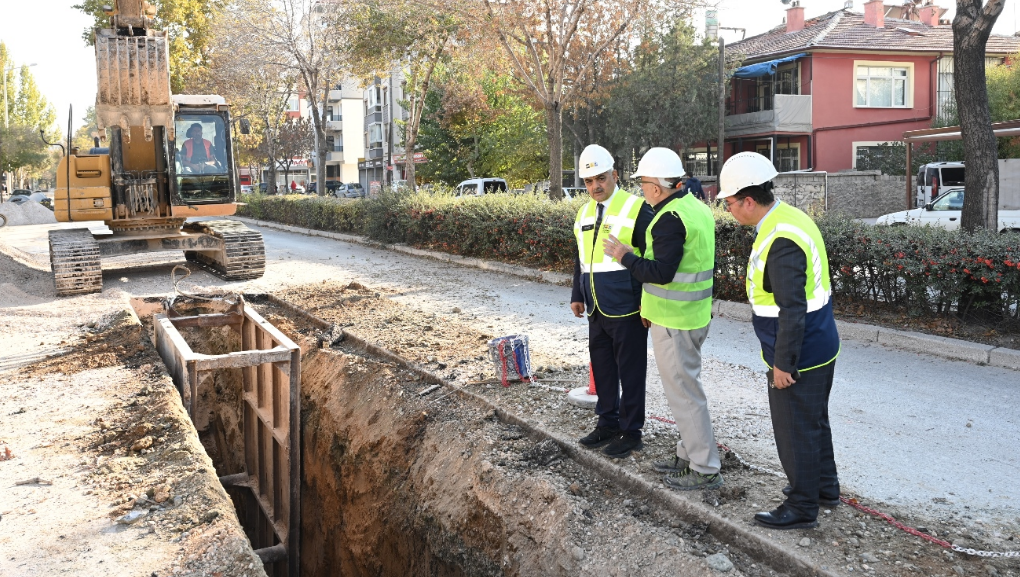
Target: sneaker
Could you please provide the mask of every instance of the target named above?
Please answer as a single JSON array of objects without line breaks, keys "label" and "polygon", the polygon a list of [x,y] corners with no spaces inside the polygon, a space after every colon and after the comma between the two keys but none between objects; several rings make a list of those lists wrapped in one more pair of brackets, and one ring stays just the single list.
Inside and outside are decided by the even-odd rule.
[{"label": "sneaker", "polygon": [[695,471],[688,466],[683,469],[674,473],[670,473],[666,475],[664,481],[666,485],[672,488],[680,490],[713,489],[720,487],[723,483],[723,479],[719,473],[708,475]]},{"label": "sneaker", "polygon": [[604,427],[596,427],[592,432],[578,440],[579,444],[592,448],[600,447],[608,443],[620,435],[620,431],[616,428]]},{"label": "sneaker", "polygon": [[602,452],[606,455],[612,458],[624,458],[630,455],[633,450],[638,450],[644,447],[640,436],[635,436],[625,433],[620,435],[609,444]]},{"label": "sneaker", "polygon": [[689,462],[674,455],[671,459],[666,459],[653,461],[652,466],[653,470],[660,473],[675,473],[681,471],[689,466]]}]

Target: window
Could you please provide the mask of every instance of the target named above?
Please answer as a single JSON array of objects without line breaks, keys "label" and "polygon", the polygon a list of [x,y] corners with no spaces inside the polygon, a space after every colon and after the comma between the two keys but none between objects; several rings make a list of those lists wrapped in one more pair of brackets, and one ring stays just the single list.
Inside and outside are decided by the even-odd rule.
[{"label": "window", "polygon": [[713,176],[716,174],[715,169],[717,165],[717,152],[713,150],[710,156],[706,151],[695,151],[685,154],[682,159],[684,168],[691,174],[697,176]]},{"label": "window", "polygon": [[932,208],[933,211],[959,211],[963,209],[964,194],[964,190],[957,190],[947,194],[933,203]]},{"label": "window", "polygon": [[370,148],[381,147],[383,142],[382,127],[382,123],[374,123],[369,125],[368,134],[368,145]]},{"label": "window", "polygon": [[860,64],[856,65],[855,107],[912,107],[911,80],[912,64],[905,65],[894,63],[874,62],[864,65]]},{"label": "window", "polygon": [[229,202],[231,197],[231,178],[227,160],[229,137],[226,126],[221,116],[209,113],[198,113],[190,114],[180,113],[175,117],[174,166],[178,194],[189,204]]},{"label": "window", "polygon": [[369,109],[381,106],[380,91],[380,86],[371,86],[368,90],[368,103],[367,105]]},{"label": "window", "polygon": [[[773,159],[773,164],[778,172],[788,172],[800,170],[800,143],[791,143],[789,144],[778,144]],[[766,157],[769,157],[769,144],[757,146],[756,151]]]}]

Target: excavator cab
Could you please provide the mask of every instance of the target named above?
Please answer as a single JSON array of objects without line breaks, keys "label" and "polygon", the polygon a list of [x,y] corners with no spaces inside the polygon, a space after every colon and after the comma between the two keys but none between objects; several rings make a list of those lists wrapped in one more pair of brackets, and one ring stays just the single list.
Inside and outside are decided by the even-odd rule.
[{"label": "excavator cab", "polygon": [[172,180],[172,188],[178,196],[182,204],[192,205],[213,204],[229,204],[235,202],[237,177],[232,169],[234,165],[229,116],[226,110],[179,110],[174,119],[176,137],[172,142],[171,148],[174,156]]}]

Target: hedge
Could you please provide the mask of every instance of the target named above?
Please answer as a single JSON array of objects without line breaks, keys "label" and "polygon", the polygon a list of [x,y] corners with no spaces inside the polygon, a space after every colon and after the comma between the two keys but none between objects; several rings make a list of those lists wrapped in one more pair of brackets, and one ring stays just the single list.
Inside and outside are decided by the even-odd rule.
[{"label": "hedge", "polygon": [[[444,192],[398,193],[386,190],[376,197],[359,201],[301,196],[254,196],[238,210],[238,215],[316,229],[364,235],[384,243],[404,243],[419,247],[567,272],[572,271],[575,247],[572,229],[575,214],[583,199],[556,203],[535,195],[493,195],[459,198]],[[835,301],[840,304],[878,305],[915,316],[940,316],[954,313],[957,309],[980,304],[992,317],[1020,321],[1020,234],[973,233],[929,228],[872,226],[844,217],[828,214],[815,217],[827,246]],[[753,228],[741,226],[718,207],[713,210],[716,217],[716,298],[745,301],[744,280],[746,263],[753,239]]]}]

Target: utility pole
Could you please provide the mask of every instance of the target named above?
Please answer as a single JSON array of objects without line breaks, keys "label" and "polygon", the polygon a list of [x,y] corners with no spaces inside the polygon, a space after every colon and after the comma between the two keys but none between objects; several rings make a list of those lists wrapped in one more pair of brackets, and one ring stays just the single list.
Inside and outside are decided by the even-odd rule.
[{"label": "utility pole", "polygon": [[717,178],[721,171],[722,165],[724,161],[725,141],[725,103],[726,99],[725,64],[725,42],[722,36],[719,36],[719,108],[718,131],[716,172]]}]

